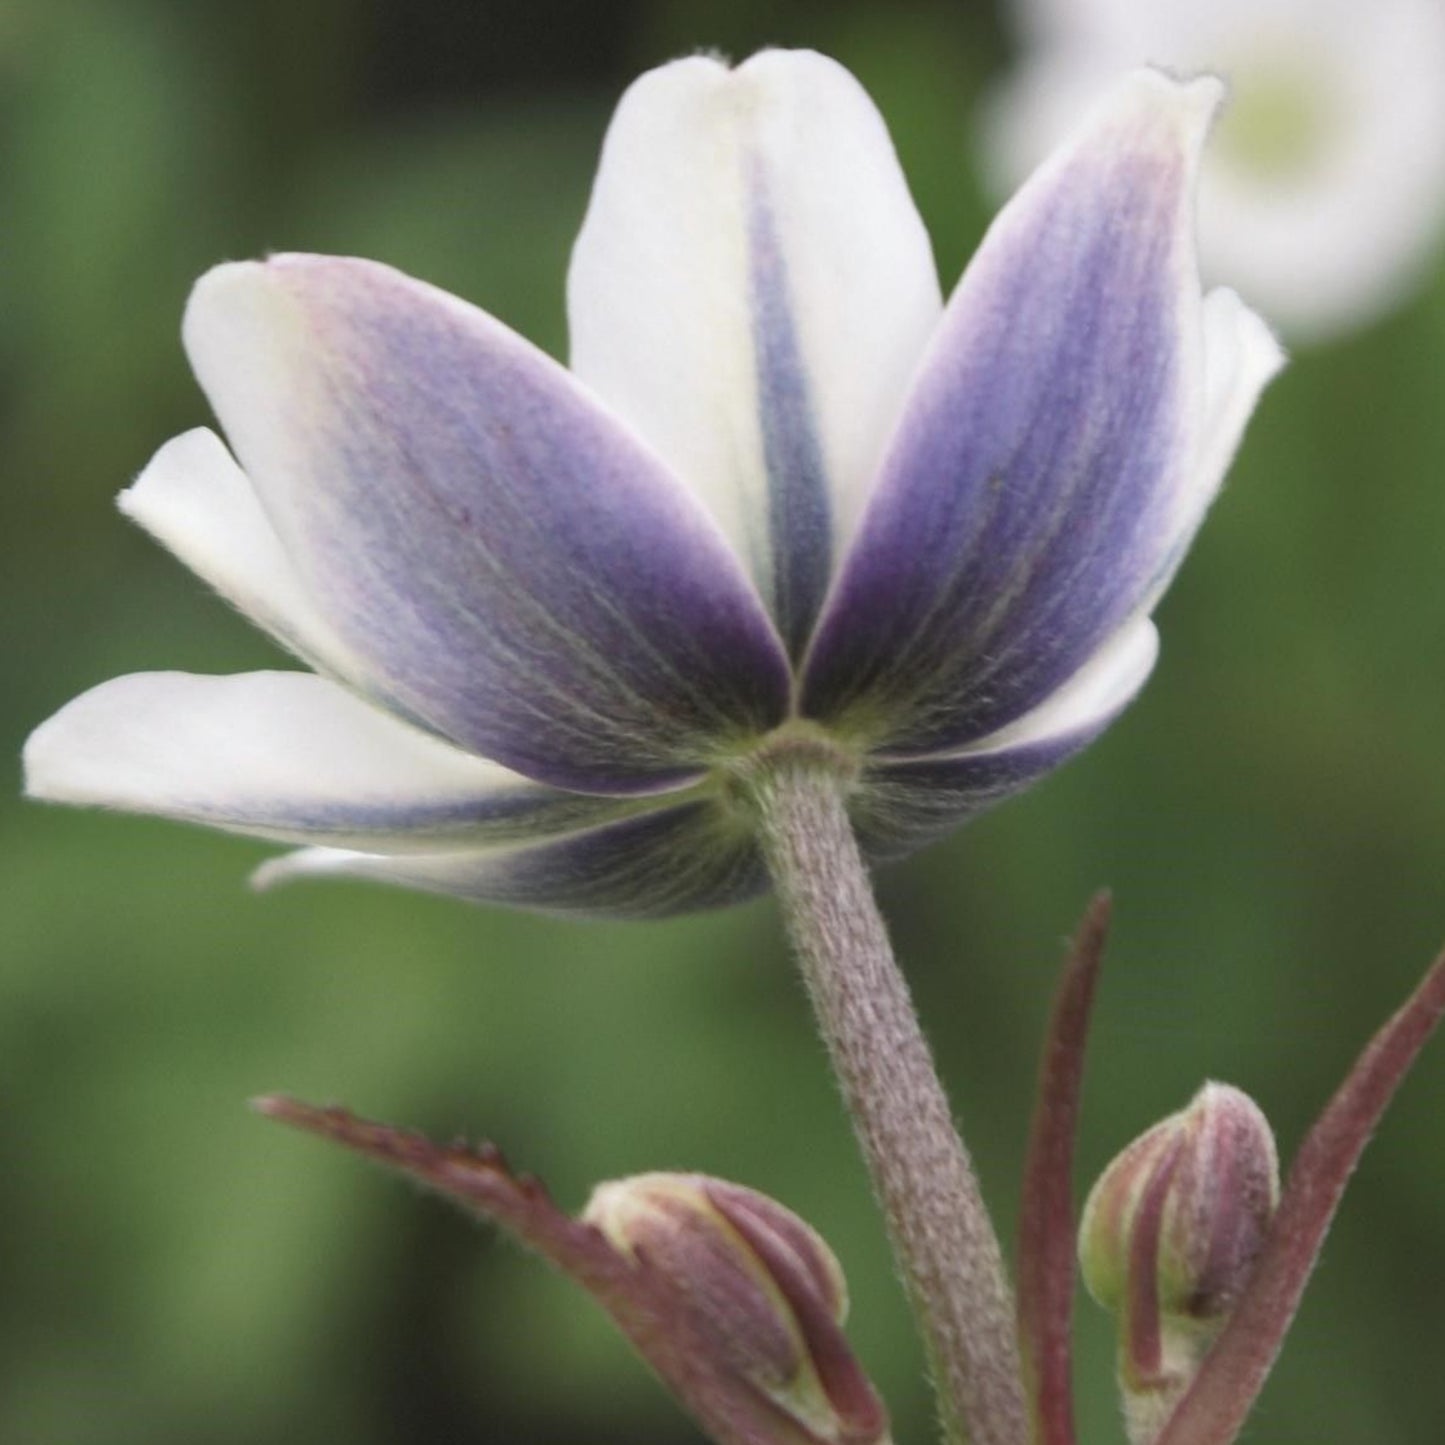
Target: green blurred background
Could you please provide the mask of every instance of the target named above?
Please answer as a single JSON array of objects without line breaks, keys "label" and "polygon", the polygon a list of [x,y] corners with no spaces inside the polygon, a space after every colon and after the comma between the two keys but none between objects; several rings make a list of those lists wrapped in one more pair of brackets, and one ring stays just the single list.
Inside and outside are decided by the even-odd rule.
[{"label": "green blurred background", "polygon": [[[917,1350],[771,904],[663,926],[579,926],[339,883],[251,896],[243,883],[264,847],[155,822],[0,803],[0,1440],[9,1445],[524,1442],[684,1442],[698,1438],[588,1305],[521,1254],[400,1183],[248,1114],[246,1097],[278,1088],[441,1132],[492,1136],[575,1206],[595,1180],[656,1167],[701,1168],[767,1189],[808,1217],[839,1250],[853,1287],[853,1339],[893,1406],[900,1443],[931,1438]],[[280,247],[373,255],[477,300],[553,351],[564,349],[563,272],[609,109],[631,75],[686,49],[801,42],[831,52],[856,70],[887,116],[950,284],[988,215],[968,134],[978,98],[1009,57],[1001,19],[984,5],[805,0],[784,8],[746,0],[0,0],[0,667],[4,750],[77,691],[117,673],[163,667],[219,672],[277,665],[274,649],[115,513],[110,500],[165,438],[208,418],[177,341],[188,285],[212,262]],[[1247,1088],[1272,1116],[1286,1154],[1365,1036],[1404,993],[1445,932],[1445,405],[1445,269],[1409,307],[1353,339],[1303,353],[1268,395],[1229,488],[1161,613],[1164,660],[1142,700],[1094,751],[1031,794],[879,880],[884,903],[992,1201],[1010,1237],[1035,1055],[1061,942],[1095,886],[1117,890],[1117,931],[1099,1011],[1080,1155],[1086,1179],[1128,1138],[1214,1075]],[[1362,1167],[1252,1436],[1281,1441],[1438,1442],[1445,1263],[1445,1046],[1424,1061]],[[1116,1441],[1109,1323],[1081,1304],[1078,1373],[1085,1440]]]}]

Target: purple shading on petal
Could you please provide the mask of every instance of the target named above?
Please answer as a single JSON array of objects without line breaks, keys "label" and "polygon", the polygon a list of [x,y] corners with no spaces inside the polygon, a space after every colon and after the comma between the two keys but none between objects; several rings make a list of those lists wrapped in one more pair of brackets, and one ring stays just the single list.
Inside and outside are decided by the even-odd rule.
[{"label": "purple shading on petal", "polygon": [[730,904],[761,893],[767,885],[766,871],[750,833],[736,826],[713,804],[695,803],[618,823],[554,843],[518,852],[488,885],[488,895],[495,900],[581,916],[660,917]]},{"label": "purple shading on petal", "polygon": [[749,166],[749,282],[760,426],[768,491],[771,610],[793,658],[802,656],[827,587],[831,568],[831,522],[828,481],[783,257],[762,167]]},{"label": "purple shading on petal", "polygon": [[868,768],[851,813],[866,855],[873,861],[886,861],[904,856],[948,834],[966,822],[1027,787],[1086,747],[1115,716],[1111,713],[1088,727],[992,752],[958,756],[876,762]]},{"label": "purple shading on petal", "polygon": [[[188,339],[198,373],[298,568],[330,623],[370,668],[369,688],[396,710],[469,749],[536,779],[565,787],[621,793],[664,787],[693,774],[721,740],[771,726],[783,716],[788,684],[786,661],[755,593],[720,534],[663,466],[556,364],[486,314],[383,266],[353,260],[297,257],[213,273],[198,289],[188,320]],[[258,380],[272,366],[285,368],[283,382]],[[266,305],[280,322],[252,319]]]},{"label": "purple shading on petal", "polygon": [[1186,462],[1192,395],[1188,351],[1198,297],[1185,225],[1190,165],[1178,145],[1089,144],[1001,218],[959,287],[894,438],[872,503],[825,612],[806,672],[803,711],[830,721],[849,715],[878,735],[878,746],[905,754],[957,747],[987,735],[1029,710],[1077,669],[1143,600],[1175,540],[1172,513]]},{"label": "purple shading on petal", "polygon": [[290,877],[335,875],[370,879],[483,902],[508,904],[569,917],[656,918],[739,902],[763,892],[767,884],[766,872],[749,832],[712,802],[693,802],[527,847],[441,854],[381,855],[318,851],[280,859],[260,870],[257,881],[264,886]]},{"label": "purple shading on petal", "polygon": [[533,841],[595,825],[649,804],[632,800],[567,792],[523,781],[509,790],[482,791],[448,800],[427,799],[371,802],[365,799],[334,801],[261,794],[211,803],[201,798],[184,811],[173,808],[169,817],[277,841],[351,847],[413,847],[423,853],[466,847]]}]

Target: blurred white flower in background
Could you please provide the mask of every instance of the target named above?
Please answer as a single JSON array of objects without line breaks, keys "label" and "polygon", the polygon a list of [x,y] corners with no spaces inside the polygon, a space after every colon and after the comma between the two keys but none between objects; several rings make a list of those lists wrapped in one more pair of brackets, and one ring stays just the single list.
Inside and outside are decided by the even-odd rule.
[{"label": "blurred white flower in background", "polygon": [[1205,161],[1200,204],[1201,249],[1207,280],[1226,282],[1297,339],[1318,339],[1366,323],[1403,300],[1433,257],[1445,225],[1445,0],[1012,0],[1026,48],[1015,71],[992,99],[982,132],[990,170],[1000,188],[1011,188],[1121,71],[1145,62],[1188,73],[1212,71],[1228,80],[1232,96]]}]

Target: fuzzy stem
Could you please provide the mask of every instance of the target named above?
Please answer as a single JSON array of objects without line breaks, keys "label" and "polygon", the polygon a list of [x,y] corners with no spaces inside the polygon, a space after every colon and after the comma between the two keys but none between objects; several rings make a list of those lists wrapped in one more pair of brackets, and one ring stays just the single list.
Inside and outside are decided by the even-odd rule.
[{"label": "fuzzy stem", "polygon": [[759,813],[761,837],[782,909],[824,1040],[888,1226],[895,1257],[925,1343],[948,1439],[982,1445],[1023,1445],[1028,1436],[1011,1292],[998,1242],[901,973],[897,967],[844,804],[847,779],[824,754],[802,749],[772,756],[743,782]]}]

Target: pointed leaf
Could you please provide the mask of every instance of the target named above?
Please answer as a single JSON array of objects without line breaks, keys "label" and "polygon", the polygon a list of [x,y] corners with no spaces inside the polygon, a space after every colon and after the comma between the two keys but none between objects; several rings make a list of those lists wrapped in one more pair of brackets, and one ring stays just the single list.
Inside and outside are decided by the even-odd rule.
[{"label": "pointed leaf", "polygon": [[[438,1146],[415,1133],[365,1121],[341,1109],[319,1109],[282,1096],[268,1096],[254,1101],[259,1112],[337,1143],[412,1178],[467,1210],[503,1227],[586,1290],[605,1309],[636,1350],[719,1445],[826,1445],[751,1385],[741,1384],[726,1358],[717,1349],[706,1308],[650,1262],[645,1250],[619,1251],[599,1227],[566,1216],[533,1178],[515,1176],[496,1147]],[[886,1439],[870,1433],[868,1445],[886,1445]]]},{"label": "pointed leaf", "polygon": [[1236,1438],[1277,1357],[1352,1171],[1398,1086],[1445,1013],[1445,956],[1442,952],[1410,998],[1371,1040],[1303,1142],[1290,1172],[1271,1231],[1252,1278],[1216,1344],[1158,1440],[1158,1445],[1229,1445]]},{"label": "pointed leaf", "polygon": [[1018,1310],[1021,1345],[1034,1424],[1032,1445],[1074,1445],[1071,1369],[1071,1324],[1075,1274],[1075,1253],[1072,1173],[1079,1115],[1086,1039],[1111,916],[1111,896],[1101,892],[1091,901],[1070,948],[1049,1021],[1026,1162],[1019,1232]]}]

